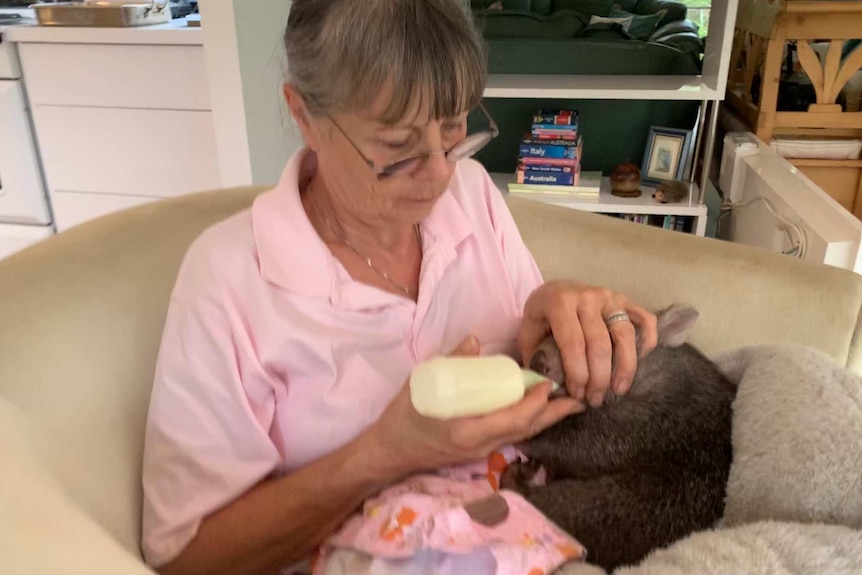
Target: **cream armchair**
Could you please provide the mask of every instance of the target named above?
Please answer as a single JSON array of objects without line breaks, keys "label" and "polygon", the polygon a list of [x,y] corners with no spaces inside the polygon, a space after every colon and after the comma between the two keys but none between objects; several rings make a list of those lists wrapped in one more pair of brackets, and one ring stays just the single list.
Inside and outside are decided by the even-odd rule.
[{"label": "cream armchair", "polygon": [[[260,189],[238,189],[203,193],[153,203],[87,223],[0,262],[0,573],[6,575],[75,573],[117,575],[149,573],[141,562],[138,544],[141,497],[140,476],[143,429],[158,345],[172,283],[186,247],[205,227],[249,205]],[[702,316],[693,341],[708,353],[752,343],[790,341],[816,347],[858,371],[862,362],[857,336],[862,295],[862,277],[833,268],[806,265],[789,258],[723,242],[652,229],[588,213],[520,200],[509,202],[524,237],[547,278],[568,276],[617,289],[654,309],[679,300],[698,306]]]}]

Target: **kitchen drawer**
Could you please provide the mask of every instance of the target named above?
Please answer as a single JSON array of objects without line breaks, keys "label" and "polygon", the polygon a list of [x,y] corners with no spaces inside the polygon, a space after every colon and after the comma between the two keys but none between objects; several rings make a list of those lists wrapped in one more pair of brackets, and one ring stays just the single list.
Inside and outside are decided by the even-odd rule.
[{"label": "kitchen drawer", "polygon": [[33,111],[48,190],[71,190],[83,192],[156,197],[168,197],[220,187],[220,178],[212,115],[208,112],[151,110],[137,110],[36,106]]},{"label": "kitchen drawer", "polygon": [[58,191],[51,194],[52,205],[58,233],[85,222],[113,212],[156,201],[156,198],[137,196],[127,196]]},{"label": "kitchen drawer", "polygon": [[19,47],[21,63],[26,79],[30,101],[35,105],[55,105],[186,110],[211,110],[210,94],[203,46],[60,44],[22,43]]}]

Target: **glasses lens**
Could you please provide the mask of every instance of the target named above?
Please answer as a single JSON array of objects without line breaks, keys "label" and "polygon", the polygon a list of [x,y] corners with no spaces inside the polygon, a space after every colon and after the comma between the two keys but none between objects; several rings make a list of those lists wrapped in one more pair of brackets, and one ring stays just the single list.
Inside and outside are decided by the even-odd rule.
[{"label": "glasses lens", "polygon": [[453,162],[470,157],[483,148],[494,137],[493,132],[488,131],[472,134],[463,140],[449,151],[447,155],[448,159]]},{"label": "glasses lens", "polygon": [[[472,156],[480,150],[495,137],[494,131],[490,130],[473,134],[467,137],[451,149],[446,155],[447,160],[451,162],[455,162]],[[409,158],[399,161],[384,168],[380,174],[382,176],[392,176],[402,174],[410,173],[416,170],[423,161],[425,156],[423,155]]]},{"label": "glasses lens", "polygon": [[394,163],[383,169],[382,175],[386,176],[390,176],[412,172],[417,168],[422,161],[422,156],[416,156],[414,157],[405,159]]}]

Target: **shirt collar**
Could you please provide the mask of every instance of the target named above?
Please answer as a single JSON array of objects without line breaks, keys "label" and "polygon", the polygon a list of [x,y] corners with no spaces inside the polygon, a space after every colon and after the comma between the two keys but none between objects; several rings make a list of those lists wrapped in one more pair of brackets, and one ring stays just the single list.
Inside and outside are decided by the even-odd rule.
[{"label": "shirt collar", "polygon": [[[343,283],[356,283],[338,272],[340,265],[311,224],[301,203],[300,188],[315,173],[315,153],[305,148],[296,152],[289,160],[276,188],[257,196],[251,209],[253,231],[262,278],[287,291],[305,296],[330,298],[334,303],[341,299],[339,295],[349,286]],[[429,240],[425,245],[426,250],[440,248],[453,252],[457,245],[473,233],[473,226],[452,192],[453,186],[461,186],[460,170],[456,169],[447,191],[439,198],[431,212],[420,225],[423,236]],[[362,307],[364,303],[351,297],[349,307]]]}]

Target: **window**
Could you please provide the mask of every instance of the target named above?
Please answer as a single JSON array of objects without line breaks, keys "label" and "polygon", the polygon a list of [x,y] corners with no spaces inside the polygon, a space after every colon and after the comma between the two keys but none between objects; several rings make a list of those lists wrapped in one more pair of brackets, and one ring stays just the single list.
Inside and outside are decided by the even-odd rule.
[{"label": "window", "polygon": [[687,18],[699,26],[699,36],[705,37],[708,31],[711,0],[677,0],[689,7]]}]

